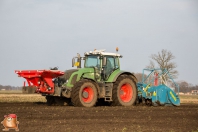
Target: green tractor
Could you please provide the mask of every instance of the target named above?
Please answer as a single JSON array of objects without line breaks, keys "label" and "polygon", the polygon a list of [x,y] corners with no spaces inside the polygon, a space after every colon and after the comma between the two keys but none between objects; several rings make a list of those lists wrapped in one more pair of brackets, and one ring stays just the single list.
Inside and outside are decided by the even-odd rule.
[{"label": "green tractor", "polygon": [[[120,63],[119,58],[123,57],[117,53],[112,53],[104,52],[104,50],[93,50],[95,51],[85,52],[84,57],[80,57],[79,53],[76,58],[75,56],[72,61],[72,66],[77,66],[77,69],[67,70],[62,78],[62,96],[67,98],[71,98],[71,101],[74,106],[78,106],[91,107],[95,105],[97,101],[102,100],[109,103],[114,106],[130,106],[134,104],[136,100],[137,94],[137,86],[136,88],[137,79],[132,73],[120,70]],[[81,68],[81,60],[84,60],[84,68]]]},{"label": "green tractor", "polygon": [[[65,73],[61,71],[60,72],[57,68],[53,68],[49,70],[22,70],[24,71],[19,70],[15,71],[18,75],[23,77],[27,80],[29,85],[32,83],[34,86],[38,86],[36,92],[41,94],[46,97],[48,105],[52,105],[55,102],[61,104],[64,102],[66,102],[75,106],[91,107],[99,103],[107,103],[113,106],[130,106],[135,104],[137,96],[137,85],[136,87],[137,80],[135,76],[130,72],[120,70],[120,62],[119,60],[122,56],[116,52],[117,53],[109,53],[104,50],[93,50],[95,51],[85,52],[84,57],[81,57],[78,53],[77,57],[72,58],[72,67],[77,66],[77,69],[66,70]],[[84,63],[84,68],[81,68],[81,61],[85,62]]]}]

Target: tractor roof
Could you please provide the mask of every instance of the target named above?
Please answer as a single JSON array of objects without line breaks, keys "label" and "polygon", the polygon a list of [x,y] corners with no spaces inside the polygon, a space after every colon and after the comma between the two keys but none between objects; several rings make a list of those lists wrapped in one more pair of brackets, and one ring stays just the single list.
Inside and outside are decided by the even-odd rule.
[{"label": "tractor roof", "polygon": [[115,53],[105,52],[105,49],[101,50],[97,50],[86,52],[85,51],[85,55],[101,55],[114,56],[121,57],[123,56],[117,53]]}]

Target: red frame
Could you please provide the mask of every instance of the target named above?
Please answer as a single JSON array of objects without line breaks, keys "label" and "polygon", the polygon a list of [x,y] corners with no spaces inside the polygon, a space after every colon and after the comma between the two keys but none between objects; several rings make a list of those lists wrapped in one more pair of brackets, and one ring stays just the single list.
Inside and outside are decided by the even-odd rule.
[{"label": "red frame", "polygon": [[[21,70],[23,71],[19,70],[15,70],[15,73],[19,75],[19,77],[22,77],[26,79],[28,83],[29,86],[36,86],[37,88],[36,92],[38,93],[53,94],[54,92],[54,84],[52,80],[52,79],[57,77],[60,76],[64,75],[64,72],[57,70]],[[51,89],[48,88],[50,87]],[[25,86],[25,83],[24,84]]]}]

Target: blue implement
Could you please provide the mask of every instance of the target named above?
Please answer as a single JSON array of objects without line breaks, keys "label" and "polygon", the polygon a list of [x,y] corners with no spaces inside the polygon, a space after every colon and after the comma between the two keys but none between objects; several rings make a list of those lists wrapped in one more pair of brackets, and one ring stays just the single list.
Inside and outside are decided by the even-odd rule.
[{"label": "blue implement", "polygon": [[[173,84],[175,84],[175,90],[177,87],[177,91],[179,91],[179,89],[178,85],[177,85],[169,74],[167,70],[155,69],[144,69],[143,72],[142,82],[137,83],[138,91],[138,102],[148,104],[146,105],[161,106],[180,106],[180,99],[178,94],[171,88],[167,86],[163,78],[166,74],[168,76],[165,76],[170,78],[168,79],[173,81],[172,85]],[[145,80],[144,78],[144,70],[150,71],[150,75],[149,73]],[[159,81],[160,79],[161,83],[159,84],[158,80]]]}]

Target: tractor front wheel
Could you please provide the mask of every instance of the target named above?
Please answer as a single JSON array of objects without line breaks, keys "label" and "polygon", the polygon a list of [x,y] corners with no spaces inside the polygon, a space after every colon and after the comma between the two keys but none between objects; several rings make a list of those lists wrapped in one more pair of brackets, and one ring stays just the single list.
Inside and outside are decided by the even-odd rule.
[{"label": "tractor front wheel", "polygon": [[112,105],[115,106],[130,106],[135,104],[137,96],[137,90],[136,85],[132,78],[129,76],[120,76],[115,83],[113,89],[112,98],[113,100]]},{"label": "tractor front wheel", "polygon": [[95,105],[97,101],[97,91],[96,87],[93,82],[89,80],[84,79],[76,83],[73,89],[72,90],[71,95],[71,99],[72,103],[74,106],[87,107],[91,107]]}]

